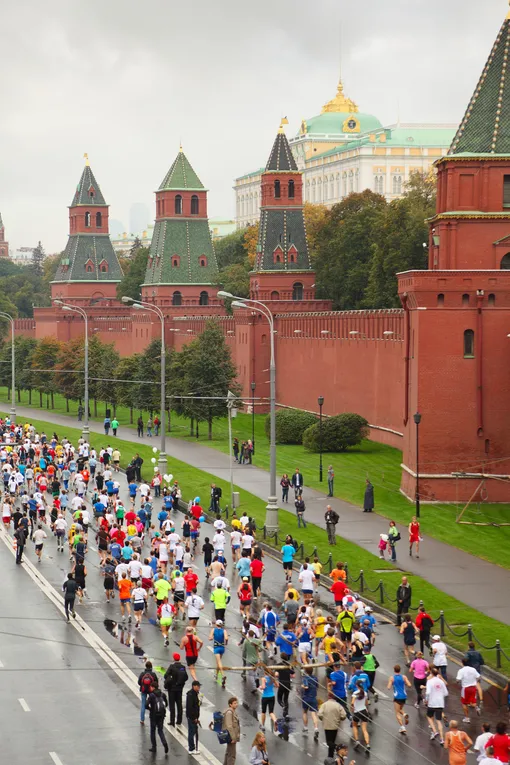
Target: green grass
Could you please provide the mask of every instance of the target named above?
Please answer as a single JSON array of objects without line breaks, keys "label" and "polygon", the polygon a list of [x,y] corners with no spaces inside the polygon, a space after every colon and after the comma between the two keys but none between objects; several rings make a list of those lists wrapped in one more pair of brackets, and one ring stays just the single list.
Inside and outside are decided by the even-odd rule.
[{"label": "green grass", "polygon": [[[493,646],[497,638],[510,654],[510,626],[482,614],[443,592],[420,577],[408,574],[413,590],[413,598],[415,606],[422,599],[435,619],[442,609],[445,613],[447,622],[456,625],[456,632],[462,632],[468,624],[472,624],[476,636],[483,644]],[[348,564],[351,576],[357,576],[362,568],[367,588],[375,591],[382,577],[388,595],[394,598],[402,573],[393,570],[391,564],[343,538],[339,538],[338,545],[335,549],[335,556]],[[207,508],[210,484],[214,481],[222,487],[225,497],[231,489],[226,481],[222,481],[205,472],[170,457],[168,470],[180,484],[184,500],[197,495],[201,497],[203,506]],[[297,520],[295,514],[280,509],[279,524],[282,538],[288,533],[299,541],[304,540],[306,554],[311,553],[316,546],[321,560],[326,561],[331,549],[327,543],[326,532],[310,523],[305,531],[297,528]],[[121,465],[125,467],[137,450],[144,461],[143,469],[146,479],[153,471],[151,459],[154,455],[151,447],[134,444],[118,438],[115,442],[121,452]],[[263,526],[265,515],[265,503],[250,493],[235,487],[239,491],[242,509],[255,518],[259,527]],[[82,433],[78,428],[55,426],[50,421],[42,421],[30,418],[34,426],[50,435],[55,430],[61,439],[64,435],[76,442]],[[447,635],[447,643],[461,650],[466,649],[466,639]],[[105,444],[105,437],[91,432],[90,443],[98,450]],[[485,661],[492,666],[496,666],[494,652],[484,651]],[[503,671],[510,671],[509,663],[503,657]],[[380,603],[379,592],[367,596]],[[393,605],[386,600],[384,606],[394,609]],[[382,569],[389,572],[382,575],[376,572]]]},{"label": "green grass", "polygon": [[[344,453],[324,455],[324,483],[319,482],[319,455],[307,453],[302,446],[279,445],[277,449],[277,474],[292,473],[298,466],[304,475],[306,486],[327,492],[326,472],[328,464],[332,463],[335,470],[335,496],[357,505],[362,505],[366,477],[370,477],[375,489],[376,513],[407,525],[414,513],[414,505],[399,493],[402,453],[398,450],[373,441],[365,441],[360,447]],[[510,568],[510,527],[486,527],[459,525],[454,521],[464,504],[422,504],[421,527],[423,533],[505,568]],[[462,519],[477,522],[510,522],[510,504],[483,504],[472,505]],[[265,414],[255,417],[255,447],[254,465],[269,470],[269,445],[264,429]],[[214,421],[212,441],[207,440],[207,427],[202,423],[199,442],[228,454],[228,429],[226,419]],[[233,421],[233,435],[242,440],[252,438],[252,417],[241,413]],[[189,422],[172,414],[170,436],[196,442],[196,437],[189,434]],[[118,407],[117,414],[120,424],[120,435],[125,427],[129,427],[130,413],[126,407]],[[67,414],[65,398],[55,394],[55,413]],[[104,418],[104,403],[98,406],[98,422]],[[20,403],[28,405],[28,391],[22,391]],[[0,387],[0,399],[7,401],[7,389]],[[70,413],[76,415],[77,402],[69,402]],[[35,391],[32,395],[32,405],[39,403],[39,396]],[[139,413],[134,412],[135,421]],[[144,422],[148,418],[144,412]]]}]

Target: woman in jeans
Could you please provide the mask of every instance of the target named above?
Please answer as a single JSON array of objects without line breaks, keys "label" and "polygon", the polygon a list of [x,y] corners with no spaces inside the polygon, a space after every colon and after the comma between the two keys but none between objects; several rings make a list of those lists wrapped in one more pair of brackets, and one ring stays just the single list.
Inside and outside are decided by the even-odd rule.
[{"label": "woman in jeans", "polygon": [[280,484],[282,488],[282,502],[288,502],[288,498],[290,483],[288,476],[288,474],[283,474],[281,479]]},{"label": "woman in jeans", "polygon": [[388,542],[390,547],[391,555],[391,559],[392,563],[397,561],[396,550],[395,545],[400,539],[400,534],[398,530],[394,521],[390,521],[388,533]]},{"label": "woman in jeans", "polygon": [[261,731],[257,732],[253,741],[249,759],[250,765],[269,765],[269,761],[266,749],[266,739],[265,734]]}]

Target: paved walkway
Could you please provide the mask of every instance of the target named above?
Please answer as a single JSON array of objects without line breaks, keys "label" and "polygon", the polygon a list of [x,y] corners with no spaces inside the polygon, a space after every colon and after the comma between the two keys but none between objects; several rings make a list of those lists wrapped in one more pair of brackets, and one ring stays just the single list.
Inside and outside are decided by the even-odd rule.
[{"label": "paved walkway", "polygon": [[[421,576],[441,590],[483,613],[510,625],[510,600],[506,595],[510,586],[510,571],[426,536],[420,546],[421,556],[419,560],[408,557],[407,528],[399,524],[402,541],[397,544],[397,552],[400,556],[397,567],[407,572]],[[365,514],[359,508],[338,498],[327,499],[325,494],[305,487],[306,519],[325,529],[324,516],[326,504],[330,503],[340,516],[336,533],[376,555],[380,533],[388,531],[388,521],[376,514]],[[178,459],[228,482],[230,478],[228,455],[203,445],[167,437],[167,456]],[[234,464],[234,484],[264,500],[269,496],[269,472],[253,466]],[[80,427],[76,419],[65,415],[60,415],[27,407],[17,407],[18,416],[28,418],[49,420],[57,425]],[[159,438],[138,438],[132,429],[120,429],[119,439],[159,447]],[[102,423],[90,421],[90,431],[103,434]],[[342,559],[342,548],[340,543],[334,550]],[[306,529],[298,540],[306,540]]]}]

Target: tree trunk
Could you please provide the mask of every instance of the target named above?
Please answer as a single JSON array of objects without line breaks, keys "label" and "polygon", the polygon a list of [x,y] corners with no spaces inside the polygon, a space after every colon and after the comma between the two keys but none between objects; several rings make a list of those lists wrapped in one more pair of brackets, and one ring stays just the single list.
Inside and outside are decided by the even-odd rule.
[{"label": "tree trunk", "polygon": [[17,389],[18,399],[18,403],[21,403],[21,389],[19,388]]},{"label": "tree trunk", "polygon": [[212,418],[209,418],[208,421],[208,440],[212,440]]},{"label": "tree trunk", "polygon": [[115,419],[116,415],[116,403],[114,403],[113,406],[113,416]]},{"label": "tree trunk", "polygon": [[196,438],[198,441],[199,437],[199,422],[197,419],[196,424]]},{"label": "tree trunk", "polygon": [[192,417],[190,421],[190,436],[192,437],[194,433],[194,418]]},{"label": "tree trunk", "polygon": [[97,400],[98,399],[94,398],[94,417],[98,418],[97,417]]},{"label": "tree trunk", "polygon": [[133,416],[133,409],[134,408],[130,407],[130,424],[132,425],[134,421]]},{"label": "tree trunk", "polygon": [[29,405],[32,405],[32,390],[30,387],[28,392],[29,394]]},{"label": "tree trunk", "polygon": [[171,430],[171,409],[168,409],[167,412],[167,431],[170,432]]},{"label": "tree trunk", "polygon": [[69,399],[66,395],[66,411],[68,414],[70,410],[69,405]]},{"label": "tree trunk", "polygon": [[7,388],[7,398],[9,401],[11,396],[10,392],[11,390],[9,385]]},{"label": "tree trunk", "polygon": [[48,411],[50,407],[50,402],[49,395],[47,392],[46,397],[46,407]]},{"label": "tree trunk", "polygon": [[39,391],[39,396],[40,400],[39,407],[42,408],[43,406],[43,395],[42,391]]},{"label": "tree trunk", "polygon": [[52,390],[51,395],[51,409],[54,410],[54,393]]}]

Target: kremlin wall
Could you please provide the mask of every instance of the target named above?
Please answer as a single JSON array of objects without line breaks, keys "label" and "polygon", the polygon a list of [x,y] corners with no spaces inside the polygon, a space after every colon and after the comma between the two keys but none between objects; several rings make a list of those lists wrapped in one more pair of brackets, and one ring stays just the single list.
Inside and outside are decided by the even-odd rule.
[{"label": "kremlin wall", "polygon": [[[419,490],[422,501],[465,501],[482,497],[494,502],[510,502],[510,128],[510,92],[504,87],[510,19],[505,19],[462,122],[447,153],[435,162],[438,178],[437,214],[430,223],[429,270],[398,274],[401,309],[334,312],[328,302],[315,298],[315,277],[309,257],[303,211],[303,178],[282,128],[278,132],[260,181],[260,230],[256,261],[251,277],[250,298],[264,301],[275,319],[277,405],[318,411],[317,396],[324,396],[324,414],[355,411],[370,421],[371,438],[403,450],[401,490],[411,499],[416,494],[417,430],[413,415],[419,411]],[[181,148],[156,194],[156,219],[142,299],[160,307],[164,314],[167,346],[179,350],[202,330],[208,318],[218,320],[238,369],[244,396],[249,399],[253,380],[258,398],[269,396],[270,335],[267,319],[247,308],[228,316],[214,286],[217,266],[207,220],[207,191]],[[108,235],[108,207],[90,167],[86,165],[69,209],[69,239],[52,288],[52,296],[86,308],[90,334],[97,332],[104,342],[114,342],[121,355],[139,352],[161,333],[156,315],[124,305],[116,299],[116,286],[122,274]],[[17,332],[41,338],[50,335],[65,341],[84,334],[82,318],[55,307],[34,309],[34,320],[18,320]]]}]

